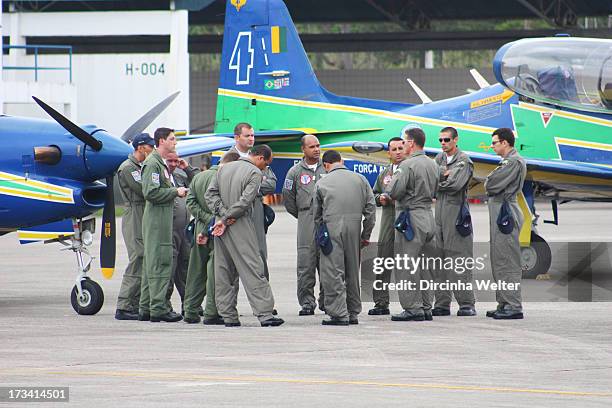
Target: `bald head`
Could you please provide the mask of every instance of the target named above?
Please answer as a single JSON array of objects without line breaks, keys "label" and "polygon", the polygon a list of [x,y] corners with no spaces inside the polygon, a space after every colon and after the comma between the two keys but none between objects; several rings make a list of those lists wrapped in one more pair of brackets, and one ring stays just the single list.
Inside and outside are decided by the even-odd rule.
[{"label": "bald head", "polygon": [[304,155],[305,161],[309,164],[314,164],[319,162],[320,156],[320,143],[317,137],[309,134],[305,135],[301,138],[301,149]]}]

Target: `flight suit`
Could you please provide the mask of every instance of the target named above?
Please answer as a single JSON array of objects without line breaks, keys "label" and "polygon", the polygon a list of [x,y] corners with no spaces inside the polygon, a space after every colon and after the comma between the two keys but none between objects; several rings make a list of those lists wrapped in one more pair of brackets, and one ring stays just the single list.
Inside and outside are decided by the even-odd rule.
[{"label": "flight suit", "polygon": [[219,314],[226,324],[239,323],[237,310],[238,276],[241,281],[254,314],[262,322],[273,318],[274,299],[270,285],[264,274],[263,260],[260,255],[252,212],[262,179],[261,171],[247,158],[240,158],[238,161],[227,163],[218,170],[205,195],[205,200],[208,206],[215,214],[217,220],[236,219],[235,223],[227,227],[224,234],[214,239],[215,253],[215,298]]},{"label": "flight suit", "polygon": [[[422,258],[422,254],[435,253],[435,224],[431,206],[438,186],[439,178],[439,169],[435,162],[426,156],[423,151],[417,151],[408,156],[400,165],[387,188],[386,192],[395,200],[396,216],[406,209],[410,211],[410,220],[414,233],[414,238],[409,242],[403,234],[396,230],[395,235],[395,252],[401,256],[405,255],[413,259]],[[399,290],[398,294],[401,306],[408,313],[414,316],[424,316],[424,310],[431,310],[434,293],[430,290],[420,290],[420,280],[432,280],[431,271],[427,266],[414,268],[396,264],[395,277],[398,283],[403,281],[414,282],[414,290]]]},{"label": "flight suit", "polygon": [[[464,203],[467,203],[467,195],[468,185],[473,173],[473,164],[468,155],[459,149],[448,163],[446,153],[442,152],[436,156],[435,161],[440,170],[440,179],[436,196],[435,211],[436,233],[436,243],[438,250],[438,255],[444,258],[448,257],[455,258],[473,258],[473,233],[466,237],[461,236],[456,228],[456,221]],[[472,283],[472,268],[467,268],[462,274],[452,270],[438,270],[434,272],[436,282],[451,282]],[[460,307],[474,307],[475,301],[473,290],[455,290],[453,292]],[[452,298],[451,290],[435,290],[435,307],[449,310]],[[447,170],[451,172],[448,177],[442,176]]]},{"label": "flight suit", "polygon": [[[381,204],[380,197],[385,191],[391,180],[393,175],[393,165],[391,164],[382,171],[377,178],[373,190],[375,201],[377,206],[382,206],[382,213],[379,234],[377,252],[377,257],[382,258],[392,258],[394,255],[394,236],[395,204],[392,202],[384,206]],[[389,292],[386,285],[383,289],[377,290],[373,288],[372,291],[373,300],[375,304],[375,308],[384,309],[388,309],[389,305]],[[392,270],[385,268],[383,272],[374,278],[380,280],[384,283],[389,283]]]},{"label": "flight suit", "polygon": [[[295,164],[288,172],[283,187],[283,200],[286,210],[298,220],[297,231],[297,296],[300,306],[314,310],[316,306],[314,291],[316,283],[316,273],[319,266],[320,255],[318,246],[315,241],[315,225],[312,207],[316,183],[320,180],[325,171],[323,164],[320,160],[314,172],[307,164],[303,158],[299,163]],[[322,284],[320,286],[319,297],[318,301],[320,308],[324,309],[324,300]]]},{"label": "flight suit", "polygon": [[[256,228],[257,240],[259,244],[259,252],[264,264],[264,272],[267,279],[269,280],[269,271],[267,261],[267,244],[265,226],[263,204],[263,195],[274,194],[275,190],[276,190],[277,178],[272,169],[269,167],[262,171],[262,181],[260,189],[257,196],[257,200],[253,204],[253,216],[255,228]],[[241,157],[246,157],[246,154],[241,153],[234,145],[227,152],[235,152],[241,155]]]},{"label": "flight suit", "polygon": [[[197,318],[199,309],[206,295],[206,303],[204,311],[204,319],[210,319],[218,317],[215,301],[214,286],[214,252],[213,241],[210,237],[206,245],[199,245],[195,242],[191,249],[185,292],[184,309],[186,318]],[[216,176],[218,166],[214,165],[208,170],[198,174],[193,178],[187,198],[187,207],[195,219],[194,237],[201,233],[206,237],[208,233],[208,226],[214,215],[207,205],[204,196],[211,182]]]},{"label": "flight suit", "polygon": [[178,194],[176,187],[172,186],[169,176],[168,169],[158,151],[154,150],[143,162],[142,177],[143,195],[146,201],[143,218],[144,257],[140,304],[140,314],[150,313],[151,317],[161,316],[171,312],[166,298],[172,272],[173,247],[172,240],[173,207],[175,198]]},{"label": "flight suit", "polygon": [[[519,234],[523,221],[523,216],[517,201],[517,194],[521,191],[526,175],[526,163],[514,147],[494,170],[488,175],[485,181],[485,189],[488,196],[488,204],[490,219],[490,256],[493,278],[495,282],[520,283],[522,275]],[[498,304],[498,310],[507,310],[513,312],[522,312],[520,284],[516,290],[496,290],[496,297]],[[513,231],[509,234],[505,234],[500,231],[497,224],[497,219],[504,200],[508,203],[515,222]]]},{"label": "flight suit", "polygon": [[139,304],[144,251],[142,233],[142,220],[145,203],[142,191],[141,178],[141,163],[131,154],[120,166],[117,173],[119,185],[125,208],[122,220],[122,232],[128,255],[128,265],[123,275],[117,303],[117,309],[138,313]]},{"label": "flight suit", "polygon": [[253,216],[259,248],[259,252],[264,265],[264,274],[269,281],[269,270],[267,262],[267,242],[266,238],[264,214],[263,199],[263,195],[274,194],[275,190],[276,190],[277,178],[272,169],[269,167],[262,171],[262,182],[256,199],[253,204]]},{"label": "flight suit", "polygon": [[[187,273],[191,248],[186,238],[185,231],[190,218],[186,203],[186,197],[177,197],[174,199],[173,212],[173,258],[172,275],[167,294],[167,300],[171,306],[170,300],[175,285],[178,291],[182,303],[184,303],[184,298]],[[189,165],[185,170],[176,168],[172,174],[175,187],[183,187],[188,188],[193,178],[200,170]]]},{"label": "flight suit", "polygon": [[[313,205],[313,212],[316,226],[326,222],[333,248],[329,256],[321,253],[320,260],[321,279],[323,286],[325,311],[330,317],[341,320],[347,320],[352,316],[357,316],[361,311],[360,284],[359,272],[360,264],[360,240],[369,240],[376,218],[376,206],[372,190],[367,180],[361,175],[348,170],[344,165],[332,170],[316,184]],[[363,229],[361,224],[363,216]]]}]

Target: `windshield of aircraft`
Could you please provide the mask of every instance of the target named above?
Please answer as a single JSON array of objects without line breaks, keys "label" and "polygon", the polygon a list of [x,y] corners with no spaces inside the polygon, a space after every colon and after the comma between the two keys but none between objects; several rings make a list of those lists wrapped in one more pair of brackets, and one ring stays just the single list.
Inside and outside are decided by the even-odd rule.
[{"label": "windshield of aircraft", "polygon": [[510,44],[508,48],[500,50],[501,63],[497,67],[506,86],[519,94],[541,102],[583,110],[612,113],[612,40],[606,40],[559,37],[561,38],[551,38],[520,40]]}]

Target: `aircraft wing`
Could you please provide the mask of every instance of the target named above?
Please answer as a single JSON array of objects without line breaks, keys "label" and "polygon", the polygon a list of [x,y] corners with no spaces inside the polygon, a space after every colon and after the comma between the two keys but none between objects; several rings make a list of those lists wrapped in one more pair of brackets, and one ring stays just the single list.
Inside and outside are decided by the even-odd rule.
[{"label": "aircraft wing", "polygon": [[[542,196],[561,199],[592,201],[612,201],[612,167],[571,161],[536,159],[526,158],[527,168],[527,179],[535,182],[538,188],[537,193]],[[387,146],[383,143],[355,141],[349,141],[321,146],[325,150],[334,149],[340,151],[347,158],[379,164],[388,164]],[[475,164],[474,177],[475,182],[470,189],[470,196],[481,196],[485,194],[482,183],[486,177],[500,163],[500,158],[495,155],[477,152],[466,152]],[[438,148],[425,148],[426,154],[432,158],[442,151]]]},{"label": "aircraft wing", "polygon": [[72,220],[68,219],[54,222],[17,230],[18,237],[20,244],[25,244],[44,241],[54,239],[63,236],[69,236],[74,234],[74,228],[73,230]]},{"label": "aircraft wing", "polygon": [[177,144],[176,150],[179,156],[183,158],[212,152],[214,151],[227,149],[234,145],[234,139],[229,137],[217,136],[203,136],[198,138],[191,138],[187,140],[181,139]]},{"label": "aircraft wing", "polygon": [[[376,131],[383,130],[383,128],[371,128],[349,129],[328,129],[326,130],[310,128],[302,128],[298,129],[285,129],[275,130],[255,131],[256,143],[263,143],[283,141],[299,140],[303,135],[310,134],[318,136],[334,134],[335,135],[346,134],[360,132]],[[217,137],[232,138],[233,140],[234,134],[232,133],[212,133],[208,134],[193,134],[182,136],[178,139],[184,141],[191,140],[199,140]]]}]

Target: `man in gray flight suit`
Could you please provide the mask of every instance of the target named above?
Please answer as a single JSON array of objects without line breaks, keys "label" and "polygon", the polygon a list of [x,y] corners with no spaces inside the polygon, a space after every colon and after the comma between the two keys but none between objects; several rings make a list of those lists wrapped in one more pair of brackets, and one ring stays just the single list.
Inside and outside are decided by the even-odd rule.
[{"label": "man in gray flight suit", "polygon": [[[473,172],[473,164],[469,156],[458,148],[458,134],[456,129],[452,127],[445,127],[440,132],[439,140],[442,152],[437,155],[435,160],[440,170],[440,180],[436,196],[435,210],[436,232],[436,243],[438,250],[438,255],[444,259],[448,258],[461,259],[473,259],[473,232],[464,237],[458,232],[456,224],[463,206],[468,206],[467,199],[467,192]],[[460,307],[456,316],[476,316],[474,293],[472,289],[458,289],[453,291],[449,290],[435,290],[435,306],[432,312],[433,316],[450,316],[450,308],[453,292]],[[436,283],[448,282],[456,284],[473,285],[472,271],[463,260],[462,266],[463,270],[447,270],[442,267],[433,272]]]},{"label": "man in gray flight suit", "polygon": [[125,205],[125,209],[122,219],[122,232],[127,250],[129,262],[123,276],[118,298],[115,319],[120,320],[138,320],[138,313],[142,272],[143,256],[144,252],[142,234],[142,218],[144,210],[145,202],[142,192],[141,177],[141,166],[146,157],[153,151],[155,144],[154,139],[147,133],[138,134],[131,143],[135,151],[120,166],[117,173],[121,194]]},{"label": "man in gray flight suit", "polygon": [[[404,210],[409,210],[409,222],[414,233],[412,239],[408,240],[407,235],[396,230],[395,237],[395,252],[401,256],[406,256],[411,260],[424,259],[422,255],[435,254],[435,224],[431,206],[438,186],[439,178],[439,169],[435,162],[426,156],[423,150],[426,137],[421,128],[411,128],[405,131],[406,136],[405,147],[406,157],[393,177],[386,190],[392,199],[396,200],[396,215],[399,216]],[[432,320],[431,309],[433,298],[433,292],[427,289],[421,290],[421,281],[431,281],[431,275],[430,264],[420,265],[415,268],[409,264],[396,265],[395,276],[398,283],[407,282],[412,286],[398,292],[399,298],[403,311],[399,314],[392,316],[391,321],[415,321]]]},{"label": "man in gray flight suit", "polygon": [[[260,189],[258,192],[257,199],[253,204],[253,218],[257,236],[257,241],[259,245],[259,253],[263,260],[265,277],[269,280],[269,271],[267,261],[267,245],[265,227],[263,200],[263,195],[274,194],[276,189],[277,177],[269,166],[262,170],[262,181]],[[230,148],[226,154],[232,152],[236,152],[242,157],[247,157],[249,150],[254,146],[255,138],[254,131],[251,125],[245,122],[236,125],[234,129],[235,145]]]},{"label": "man in gray flight suit", "polygon": [[144,247],[143,276],[141,287],[141,295],[139,309],[139,320],[174,322],[180,321],[182,317],[170,309],[166,297],[172,273],[172,256],[173,252],[172,235],[173,206],[175,197],[185,197],[187,193],[186,187],[174,187],[171,182],[169,170],[163,159],[168,153],[175,151],[176,139],[173,129],[165,128],[158,128],[154,135],[157,148],[144,160],[142,172],[142,181],[143,195],[146,201],[143,217],[143,233]]},{"label": "man in gray flight suit", "polygon": [[[314,293],[314,288],[316,284],[316,275],[320,257],[319,248],[315,241],[315,225],[312,208],[315,186],[325,172],[320,156],[320,144],[318,138],[312,135],[304,135],[301,140],[301,149],[304,155],[303,159],[297,163],[288,171],[283,187],[283,200],[286,210],[298,220],[297,231],[297,293],[298,301],[302,309],[298,312],[300,316],[314,315],[316,304]],[[319,309],[324,310],[323,294],[322,285],[320,285],[319,298]]]},{"label": "man in gray flight suit", "polygon": [[[519,235],[524,218],[517,201],[517,195],[521,192],[527,171],[525,161],[518,153],[514,147],[515,138],[512,130],[508,128],[501,128],[494,131],[492,135],[492,147],[496,154],[502,157],[502,161],[487,177],[485,181],[485,189],[488,196],[488,202],[490,221],[490,244],[492,273],[494,280],[504,286],[496,291],[497,309],[487,312],[487,316],[497,319],[523,319],[520,284],[522,273],[520,261],[521,257]],[[506,220],[514,223],[510,231],[502,232],[497,219],[504,213],[510,218]],[[508,211],[504,211],[504,206]]]},{"label": "man in gray flight suit", "polygon": [[[376,206],[372,190],[364,176],[349,170],[344,166],[341,156],[337,151],[331,150],[324,153],[322,160],[327,173],[316,185],[313,203],[313,213],[317,228],[325,223],[332,246],[330,254],[321,253],[320,262],[321,279],[324,290],[325,311],[331,317],[322,321],[322,325],[341,325],[358,324],[358,315],[361,311],[360,284],[359,274],[360,262],[360,248],[369,244],[369,239],[375,224],[376,214]],[[363,229],[361,224],[363,216]]]},{"label": "man in gray flight suit", "polygon": [[266,144],[252,147],[247,158],[242,157],[236,162],[229,163],[220,168],[205,195],[206,204],[215,214],[217,220],[213,229],[215,252],[215,298],[219,314],[223,317],[226,327],[240,326],[237,308],[238,276],[242,282],[248,299],[254,314],[259,319],[261,326],[279,326],[285,322],[281,319],[273,316],[274,300],[270,285],[264,274],[263,260],[260,256],[252,213],[253,205],[260,187],[262,176],[261,172],[272,158],[272,151]]},{"label": "man in gray flight suit", "polygon": [[[172,275],[168,289],[167,296],[167,301],[172,309],[171,298],[175,285],[181,300],[181,304],[184,305],[184,298],[187,273],[191,248],[185,233],[187,225],[189,222],[190,215],[187,209],[186,197],[176,197],[174,202],[173,211],[173,260]],[[184,159],[180,159],[175,152],[170,152],[164,158],[168,167],[172,184],[177,187],[183,187],[188,189],[193,178],[200,170],[188,164]],[[184,306],[180,309],[184,312]]]},{"label": "man in gray flight suit", "polygon": [[[382,207],[382,215],[379,233],[377,253],[378,258],[394,258],[394,239],[395,203],[384,191],[389,184],[400,163],[404,160],[404,140],[399,137],[392,137],[388,143],[388,153],[391,164],[384,169],[379,175],[374,186],[373,191],[376,205]],[[389,291],[387,286],[390,282],[390,278],[392,269],[384,268],[383,272],[378,276],[374,277],[384,286],[378,290],[374,288],[379,285],[374,285],[372,292],[374,307],[368,311],[368,315],[389,315]]]}]

